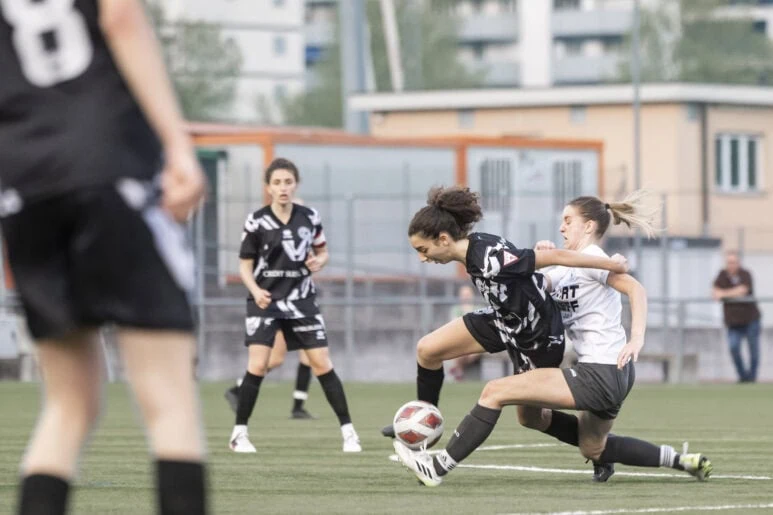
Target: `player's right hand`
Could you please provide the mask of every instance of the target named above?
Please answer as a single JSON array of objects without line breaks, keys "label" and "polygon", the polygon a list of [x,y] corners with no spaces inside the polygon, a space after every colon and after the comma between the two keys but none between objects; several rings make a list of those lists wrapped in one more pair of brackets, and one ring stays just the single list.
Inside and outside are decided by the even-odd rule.
[{"label": "player's right hand", "polygon": [[163,208],[169,212],[175,220],[182,223],[187,221],[201,205],[205,197],[206,189],[206,178],[190,144],[181,144],[165,149],[165,165],[161,175],[162,198],[161,203]]},{"label": "player's right hand", "polygon": [[257,306],[262,309],[266,309],[270,305],[271,301],[271,294],[269,291],[258,288],[258,294],[253,297]]},{"label": "player's right hand", "polygon": [[556,249],[556,247],[555,243],[549,240],[540,240],[535,244],[534,249],[535,250],[551,250]]}]

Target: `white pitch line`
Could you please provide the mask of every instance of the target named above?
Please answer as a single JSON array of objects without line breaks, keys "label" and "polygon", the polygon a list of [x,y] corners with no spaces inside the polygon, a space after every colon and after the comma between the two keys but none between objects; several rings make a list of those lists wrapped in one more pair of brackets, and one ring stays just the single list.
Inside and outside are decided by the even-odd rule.
[{"label": "white pitch line", "polygon": [[[500,445],[482,446],[476,449],[475,452],[486,451],[492,451],[508,449],[537,448],[556,447],[560,444],[548,443],[535,443],[533,444],[520,444]],[[392,461],[398,461],[397,454],[391,454],[388,458]],[[435,455],[440,453],[440,450],[435,450],[426,452],[431,455]]]},{"label": "white pitch line", "polygon": [[[530,466],[502,465],[487,465],[459,464],[457,468],[487,469],[490,470],[508,470],[530,472],[537,472],[567,474],[576,474],[591,475],[590,469],[583,470],[571,469],[547,468]],[[687,474],[632,472],[621,471],[614,474],[618,476],[641,477],[652,477],[673,478],[692,479],[692,476]],[[773,478],[768,476],[740,475],[716,475],[712,474],[710,479],[733,479],[756,480],[771,480]]]},{"label": "white pitch line", "polygon": [[590,510],[586,511],[580,510],[574,511],[552,512],[524,512],[508,514],[509,515],[603,515],[624,514],[647,513],[661,513],[691,511],[718,511],[748,509],[764,509],[773,508],[773,503],[765,504],[724,505],[710,506],[688,506],[672,507],[650,508],[626,509],[598,510]]}]

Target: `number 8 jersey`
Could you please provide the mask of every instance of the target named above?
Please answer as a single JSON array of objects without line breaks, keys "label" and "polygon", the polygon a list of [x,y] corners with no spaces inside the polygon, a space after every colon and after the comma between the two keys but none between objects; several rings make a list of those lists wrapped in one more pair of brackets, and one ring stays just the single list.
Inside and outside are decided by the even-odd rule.
[{"label": "number 8 jersey", "polygon": [[156,137],[128,90],[113,61],[99,26],[97,0],[0,0],[0,160],[0,215],[20,211],[24,203],[68,192],[85,186],[111,184],[124,177],[150,181],[161,169],[161,147]]}]

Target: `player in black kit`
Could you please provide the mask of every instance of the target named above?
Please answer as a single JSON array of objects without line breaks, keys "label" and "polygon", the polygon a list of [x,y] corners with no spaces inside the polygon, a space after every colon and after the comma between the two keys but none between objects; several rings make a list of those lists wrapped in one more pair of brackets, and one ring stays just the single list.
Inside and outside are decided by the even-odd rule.
[{"label": "player in black kit", "polygon": [[266,170],[264,179],[273,202],[248,216],[245,223],[240,252],[240,276],[248,290],[245,343],[249,351],[248,366],[239,390],[235,425],[229,442],[231,450],[248,453],[257,452],[248,437],[247,423],[254,408],[262,381],[267,372],[272,345],[277,331],[281,330],[285,337],[288,350],[304,349],[310,365],[341,425],[344,452],[361,452],[358,436],[352,424],[343,387],[330,359],[324,321],[316,301],[316,291],[312,276],[327,264],[329,257],[320,217],[316,210],[293,202],[299,179],[298,169],[290,160],[280,158],[274,160]]},{"label": "player in black kit", "polygon": [[193,322],[187,296],[194,282],[193,259],[182,224],[202,200],[205,182],[187,134],[151,28],[139,0],[0,0],[0,221],[12,272],[31,333],[37,344],[45,402],[22,464],[18,514],[60,514],[66,511],[70,483],[75,474],[79,454],[100,413],[104,362],[96,335],[100,325],[114,322],[127,375],[140,406],[156,466],[159,511],[163,514],[205,514],[204,440],[193,370],[194,355]]},{"label": "player in black kit", "polygon": [[[564,250],[537,251],[518,248],[502,237],[483,233],[470,233],[471,228],[482,216],[477,194],[466,188],[456,186],[430,189],[427,205],[415,214],[408,229],[411,244],[418,253],[421,261],[444,264],[454,261],[463,263],[474,284],[490,307],[463,315],[420,339],[417,346],[417,399],[437,405],[444,377],[443,361],[470,354],[507,351],[514,365],[516,374],[536,368],[560,366],[564,351],[564,329],[559,308],[547,291],[547,284],[543,275],[535,272],[536,268],[552,265],[598,268],[624,273],[628,265],[608,259]],[[518,406],[519,416],[528,416],[532,407]],[[389,433],[389,426],[381,432]]]},{"label": "player in black kit", "polygon": [[[463,263],[474,284],[490,306],[459,317],[420,339],[417,346],[417,399],[437,405],[444,377],[443,361],[466,355],[507,351],[517,373],[535,368],[560,366],[564,353],[564,330],[559,308],[548,293],[543,275],[535,272],[535,268],[556,264],[574,263],[570,266],[602,268],[619,272],[624,266],[609,259],[586,256],[577,252],[561,250],[539,251],[517,248],[503,237],[482,233],[470,233],[470,229],[482,216],[477,194],[463,187],[431,188],[427,205],[414,216],[409,228],[411,243],[418,253],[422,262],[446,263],[456,261]],[[390,425],[381,430],[385,436],[395,436]]]}]

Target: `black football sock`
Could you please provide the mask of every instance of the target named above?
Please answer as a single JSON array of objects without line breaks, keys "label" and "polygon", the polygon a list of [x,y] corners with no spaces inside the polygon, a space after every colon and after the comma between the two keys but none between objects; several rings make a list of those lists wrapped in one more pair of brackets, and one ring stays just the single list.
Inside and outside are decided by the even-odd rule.
[{"label": "black football sock", "polygon": [[160,460],[157,463],[157,477],[159,512],[162,515],[204,515],[206,511],[205,474],[203,463],[195,462]]},{"label": "black football sock", "polygon": [[297,370],[295,388],[293,395],[294,402],[293,405],[293,411],[297,411],[302,409],[305,401],[308,399],[308,393],[311,377],[311,368],[299,362]]},{"label": "black football sock", "polygon": [[432,459],[438,475],[445,475],[483,443],[491,433],[499,418],[502,410],[491,409],[477,404],[459,425],[443,451]]},{"label": "black football sock", "polygon": [[579,445],[578,420],[576,416],[552,409],[551,425],[543,432],[563,442],[576,447]]},{"label": "black football sock", "polygon": [[263,376],[254,375],[247,371],[244,376],[242,383],[238,390],[238,402],[236,414],[236,425],[247,425],[249,419],[253,411],[258,395],[263,378]]},{"label": "black football sock", "polygon": [[55,476],[43,474],[33,474],[23,478],[20,490],[20,495],[18,511],[19,515],[63,515],[66,511],[69,488],[69,481]]},{"label": "black football sock", "polygon": [[417,399],[428,402],[436,406],[438,405],[440,392],[444,378],[444,371],[442,365],[440,369],[434,370],[428,369],[423,367],[417,363]]},{"label": "black football sock", "polygon": [[634,438],[614,435],[613,433],[607,436],[607,442],[605,448],[598,461],[602,463],[621,463],[627,465],[646,467],[657,467],[661,466],[661,447],[645,441]]},{"label": "black football sock", "polygon": [[327,373],[317,377],[328,401],[338,418],[340,425],[351,423],[346,396],[341,382],[334,369],[332,369]]}]

